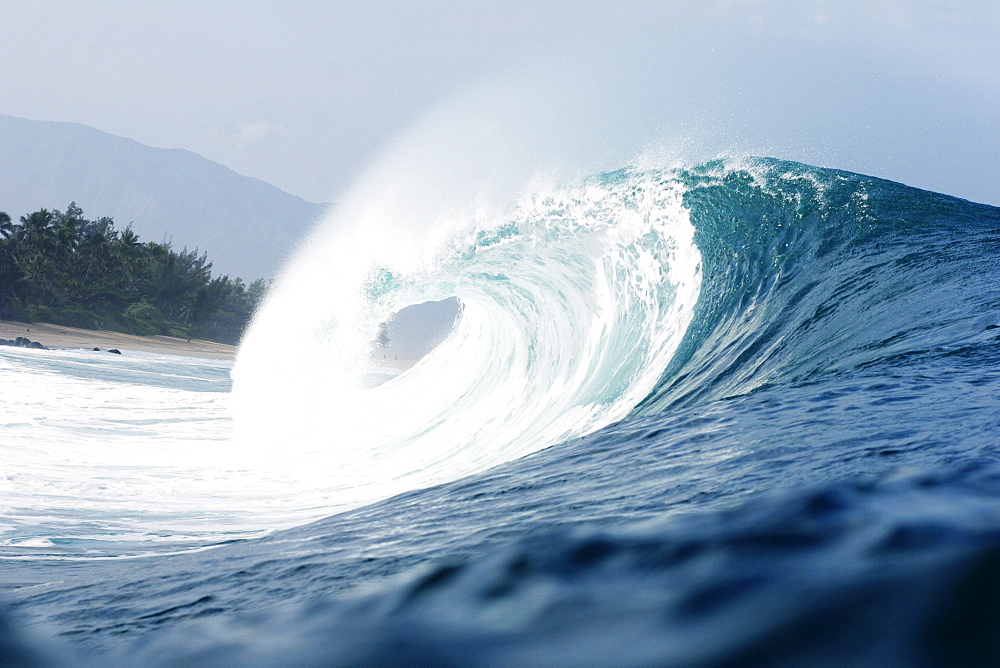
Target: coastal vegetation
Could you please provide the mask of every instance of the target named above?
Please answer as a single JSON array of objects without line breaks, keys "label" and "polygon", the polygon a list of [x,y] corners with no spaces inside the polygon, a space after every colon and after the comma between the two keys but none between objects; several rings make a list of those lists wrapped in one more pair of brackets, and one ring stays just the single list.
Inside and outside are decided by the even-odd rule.
[{"label": "coastal vegetation", "polygon": [[85,219],[83,211],[72,202],[65,211],[44,209],[24,215],[15,223],[7,213],[0,211],[0,319],[50,323],[92,329],[102,329],[142,335],[160,334],[230,343],[237,343],[269,285],[263,278],[246,285],[241,278],[231,279],[228,275],[213,277],[207,254],[185,248],[177,252],[169,242],[142,242],[129,225],[119,230],[111,218]]}]

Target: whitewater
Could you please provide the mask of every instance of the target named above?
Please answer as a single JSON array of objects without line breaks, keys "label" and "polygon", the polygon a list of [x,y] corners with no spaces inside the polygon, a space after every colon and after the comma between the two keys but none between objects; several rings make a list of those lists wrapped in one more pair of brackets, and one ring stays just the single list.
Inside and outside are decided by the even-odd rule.
[{"label": "whitewater", "polygon": [[[999,657],[1000,618],[991,594],[1000,588],[1000,469],[995,465],[1000,412],[1000,209],[861,175],[769,158],[729,158],[681,166],[634,166],[578,176],[535,176],[507,189],[412,200],[376,178],[351,193],[281,275],[232,363],[161,355],[0,349],[0,412],[0,592],[14,628],[5,652],[42,664],[327,663],[689,665],[693,663],[986,662]],[[378,326],[407,306],[457,298],[459,313],[446,339],[404,373],[383,377],[371,362]]]}]

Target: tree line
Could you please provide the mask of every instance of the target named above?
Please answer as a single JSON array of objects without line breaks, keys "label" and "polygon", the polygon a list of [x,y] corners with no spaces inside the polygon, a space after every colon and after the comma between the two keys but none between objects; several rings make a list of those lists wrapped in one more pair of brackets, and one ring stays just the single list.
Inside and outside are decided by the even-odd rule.
[{"label": "tree line", "polygon": [[110,217],[87,220],[74,202],[64,211],[43,209],[21,217],[18,224],[0,210],[0,319],[40,322],[145,335],[162,334],[187,338],[199,338],[233,344],[237,343],[269,286],[263,278],[246,285],[241,278],[212,277],[212,263],[198,249],[175,251],[170,243],[142,242],[129,225],[119,231]]}]

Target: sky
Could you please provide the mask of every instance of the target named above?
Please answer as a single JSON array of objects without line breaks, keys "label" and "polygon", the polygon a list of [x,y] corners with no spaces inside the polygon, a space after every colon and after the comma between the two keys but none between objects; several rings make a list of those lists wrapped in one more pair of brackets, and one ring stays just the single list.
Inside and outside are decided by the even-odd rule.
[{"label": "sky", "polygon": [[875,175],[1000,206],[1000,1],[705,0],[644,2],[478,1],[379,2],[233,1],[196,2],[0,0],[0,113],[33,119],[78,122],[152,146],[187,149],[312,201],[336,202],[387,148],[432,118],[440,135],[454,122],[457,137],[478,123],[499,125],[510,140],[545,149],[538,159],[611,167],[642,160],[694,161],[720,154],[770,155]]}]

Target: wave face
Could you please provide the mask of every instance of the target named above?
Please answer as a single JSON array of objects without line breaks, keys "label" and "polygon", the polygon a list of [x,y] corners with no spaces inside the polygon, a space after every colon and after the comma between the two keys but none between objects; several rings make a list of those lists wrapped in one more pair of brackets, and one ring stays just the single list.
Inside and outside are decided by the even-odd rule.
[{"label": "wave face", "polygon": [[[624,417],[653,390],[681,340],[694,313],[700,285],[700,258],[678,180],[672,172],[625,170],[592,177],[572,186],[546,188],[488,215],[476,212],[452,219],[430,248],[400,249],[388,259],[378,252],[394,237],[370,232],[386,223],[367,210],[349,212],[364,226],[365,239],[344,234],[314,243],[282,279],[277,295],[264,307],[242,348],[234,373],[240,439],[257,443],[255,450],[269,465],[313,472],[318,508],[350,507],[407,490],[456,479],[601,428]],[[371,389],[362,386],[377,325],[403,307],[449,297],[460,300],[460,314],[448,338],[407,372]],[[275,352],[281,330],[298,332],[291,356]],[[330,287],[323,298],[312,299],[317,285]],[[347,225],[337,218],[329,226]]]},{"label": "wave face", "polygon": [[[39,663],[199,664],[664,665],[719,664],[786,665],[993,665],[1000,662],[1000,621],[995,604],[1000,558],[1000,409],[1000,210],[861,175],[770,159],[745,159],[671,169],[623,169],[560,186],[534,186],[514,204],[412,211],[419,232],[407,237],[399,209],[360,198],[307,247],[260,316],[235,366],[236,447],[246,472],[267,471],[287,491],[288,517],[323,519],[205,551],[136,560],[88,562],[8,561],[0,582],[14,619],[43,623],[88,649],[8,633],[8,656]],[[461,300],[461,313],[449,338],[413,368],[375,388],[363,386],[377,324],[405,305],[451,296]]]},{"label": "wave face", "polygon": [[704,285],[695,323],[664,376],[664,382],[643,402],[642,414],[745,393],[769,385],[807,382],[826,376],[850,374],[858,368],[931,356],[980,337],[997,319],[995,272],[985,270],[996,253],[997,209],[861,175],[770,159],[757,159],[734,165],[716,161],[678,173],[685,188],[684,202],[697,229],[696,242],[704,258]]}]

